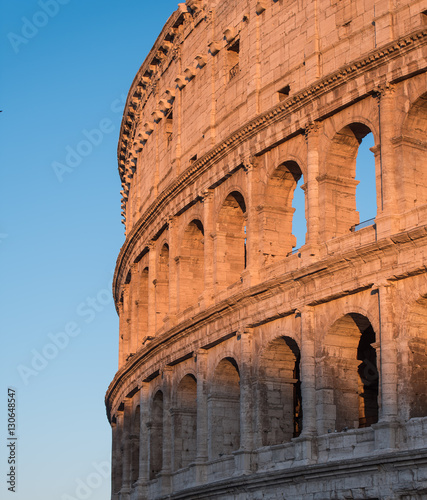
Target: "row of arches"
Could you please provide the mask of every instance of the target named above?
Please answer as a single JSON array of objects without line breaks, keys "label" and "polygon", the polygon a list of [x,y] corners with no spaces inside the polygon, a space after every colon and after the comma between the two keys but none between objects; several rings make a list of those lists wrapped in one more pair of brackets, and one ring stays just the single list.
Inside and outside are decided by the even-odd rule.
[{"label": "row of arches", "polygon": [[[394,128],[384,113],[390,109],[390,102],[409,99],[394,89],[388,89],[379,97],[370,97],[355,105],[352,113],[339,113],[306,131],[306,138],[301,134],[257,157],[252,173],[245,175],[244,169],[236,170],[231,177],[217,183],[208,196],[200,198],[172,220],[177,227],[172,238],[171,224],[165,226],[134,261],[138,265],[129,270],[119,300],[122,346],[121,362],[138,350],[144,338],[155,336],[158,331],[171,324],[168,320],[192,307],[207,307],[223,290],[251,283],[271,264],[286,258],[307,243],[309,248],[359,229],[368,218],[368,225],[377,224],[377,215],[403,214],[407,210],[426,204],[427,188],[422,170],[427,151],[423,139],[427,130],[427,100],[424,94],[412,104],[405,101],[408,111],[398,119]],[[371,112],[370,120],[365,117],[366,110]],[[320,147],[325,140],[325,149]]]},{"label": "row of arches", "polygon": [[[341,432],[369,427],[380,420],[381,412],[380,364],[378,354],[380,347],[377,333],[367,317],[359,313],[348,313],[334,322],[328,330],[321,345],[316,346],[315,373],[315,401],[304,401],[304,386],[307,382],[298,337],[280,335],[267,343],[252,362],[232,355],[226,355],[210,368],[208,373],[202,374],[188,365],[179,371],[180,376],[161,380],[157,377],[149,382],[148,397],[142,402],[137,394],[137,404],[126,418],[132,418],[132,429],[129,434],[131,445],[131,471],[132,482],[136,481],[141,473],[141,435],[146,440],[148,480],[154,480],[166,465],[171,473],[188,467],[200,457],[200,440],[206,439],[207,455],[202,458],[210,462],[229,457],[242,448],[243,432],[247,432],[247,408],[244,404],[244,391],[249,391],[252,402],[249,418],[249,425],[252,435],[250,449],[257,449],[289,443],[303,433],[307,424],[304,411],[308,404],[316,407],[316,426],[318,434]],[[406,401],[408,408],[407,418],[427,416],[426,391],[421,380],[427,368],[425,313],[427,309],[423,298],[411,320],[411,328],[421,330],[408,340],[406,377],[408,382],[401,397]],[[207,415],[206,435],[199,432],[200,412]],[[141,418],[141,404],[147,404],[146,417]],[[127,445],[121,433],[121,438],[122,456]],[[116,478],[116,485],[120,484],[120,474]],[[381,356],[387,356],[387,350]]]},{"label": "row of arches", "polygon": [[[265,265],[287,256],[306,239],[307,192],[301,167],[294,159],[280,164],[265,182],[265,198],[263,204],[257,208],[258,222],[250,218],[247,195],[244,191],[234,189],[227,193],[216,213],[209,214],[205,206],[186,222],[185,228],[180,227],[172,244],[170,225],[163,243],[146,248],[137,261],[137,265],[128,274],[127,285],[134,290],[129,299],[124,292],[121,297],[123,323],[138,324],[137,340],[128,339],[132,334],[124,332],[121,336],[128,347],[124,347],[122,359],[135,352],[144,337],[154,335],[166,322],[167,317],[200,304],[207,289],[212,294],[243,281],[242,274],[251,263],[252,269],[257,268],[262,259]],[[365,135],[373,135],[365,125],[353,124],[341,132],[335,142],[338,146],[333,147],[332,156],[336,174],[334,184],[341,175],[339,185],[343,186],[342,171],[346,170],[349,178],[356,175],[356,162],[358,146]],[[325,198],[324,227],[332,227],[326,219],[333,220],[336,227],[331,237],[345,230],[349,233],[358,221],[355,202],[356,180],[352,185],[352,194],[337,191],[336,185],[332,190],[336,198],[334,202]],[[361,162],[370,174],[363,179],[363,184],[371,189],[375,179],[375,165],[366,166],[366,149]],[[319,181],[319,185],[332,182],[330,177]],[[149,320],[149,309],[154,310],[155,319]],[[209,226],[206,216],[213,217],[213,225]],[[153,251],[158,257],[150,260],[149,255]],[[335,212],[330,214],[331,206],[335,207]],[[366,201],[363,191],[360,197]],[[375,199],[371,204],[371,209],[376,203]],[[253,196],[252,204],[258,200]],[[203,206],[209,202],[204,200]]]}]

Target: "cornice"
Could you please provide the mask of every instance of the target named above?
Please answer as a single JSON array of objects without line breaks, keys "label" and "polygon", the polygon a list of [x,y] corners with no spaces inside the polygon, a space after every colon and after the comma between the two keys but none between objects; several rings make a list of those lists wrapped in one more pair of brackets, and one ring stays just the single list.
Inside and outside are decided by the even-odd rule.
[{"label": "cornice", "polygon": [[[135,246],[142,236],[145,229],[170,200],[181,192],[215,163],[262,130],[296,112],[314,100],[332,91],[343,84],[359,76],[363,73],[382,65],[389,60],[402,56],[406,53],[426,43],[427,37],[427,29],[423,28],[390,43],[369,53],[365,56],[348,64],[319,80],[265,112],[257,116],[232,133],[195,162],[175,179],[171,183],[153,202],[135,224],[120,251],[117,261],[113,283],[113,292],[116,305],[118,299],[120,282]],[[375,94],[378,89],[378,84],[372,84],[372,88],[366,90],[365,95]],[[172,24],[175,19],[172,15],[167,24]],[[126,111],[122,124],[127,121]],[[321,120],[321,116],[310,119]]]}]

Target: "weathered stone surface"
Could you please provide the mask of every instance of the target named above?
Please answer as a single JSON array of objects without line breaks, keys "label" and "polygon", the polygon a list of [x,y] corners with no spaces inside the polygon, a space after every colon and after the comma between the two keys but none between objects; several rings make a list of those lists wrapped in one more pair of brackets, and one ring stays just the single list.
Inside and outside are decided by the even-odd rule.
[{"label": "weathered stone surface", "polygon": [[[119,369],[106,394],[107,413],[113,429],[112,500],[173,499],[284,499],[290,500],[377,499],[427,499],[427,3],[423,0],[407,2],[336,0],[305,2],[277,0],[186,0],[169,19],[131,85],[117,148],[127,237],[117,261],[113,290],[120,321]],[[356,210],[356,159],[362,138],[373,132],[377,215],[363,228]],[[305,244],[295,251],[293,195],[299,179],[303,181],[307,231]]]}]

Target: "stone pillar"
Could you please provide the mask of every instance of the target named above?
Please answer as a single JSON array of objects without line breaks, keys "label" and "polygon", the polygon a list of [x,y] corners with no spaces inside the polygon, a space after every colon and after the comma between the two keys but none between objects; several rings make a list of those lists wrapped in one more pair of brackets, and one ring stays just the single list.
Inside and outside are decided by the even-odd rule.
[{"label": "stone pillar", "polygon": [[397,392],[397,353],[395,335],[395,319],[393,307],[393,285],[388,282],[377,285],[373,291],[377,293],[378,297],[379,319],[379,340],[380,350],[379,357],[377,352],[377,364],[380,373],[379,394],[379,419],[378,423],[372,426],[375,430],[375,440],[377,449],[393,449],[396,445],[398,403]]},{"label": "stone pillar", "polygon": [[207,373],[207,364],[208,352],[203,349],[198,349],[196,356],[197,382],[197,446],[196,469],[196,480],[197,484],[201,484],[205,483],[207,479],[205,462],[208,460],[208,435],[209,431],[208,426],[208,405],[207,400],[208,396]]},{"label": "stone pillar", "polygon": [[130,398],[126,398],[124,404],[124,413],[123,436],[123,474],[122,487],[120,491],[120,500],[127,500],[130,498],[131,486],[131,439],[130,439],[132,423],[132,401]]},{"label": "stone pillar", "polygon": [[143,500],[148,499],[148,491],[147,484],[149,480],[149,457],[150,453],[149,438],[149,430],[147,425],[150,420],[150,415],[149,384],[145,383],[142,383],[140,391],[140,436],[139,459],[139,476],[136,484],[137,498]]},{"label": "stone pillar", "polygon": [[123,364],[124,364],[124,358],[125,360],[124,351],[125,326],[124,310],[123,303],[124,302],[120,301],[118,303],[119,326],[119,348],[118,365],[120,369]]},{"label": "stone pillar", "polygon": [[261,254],[260,246],[261,242],[259,219],[256,209],[257,205],[257,191],[259,184],[259,178],[255,157],[244,161],[244,168],[246,173],[247,187],[246,214],[247,219],[246,230],[246,269],[243,273],[244,285],[251,286],[259,282],[259,270],[261,266],[260,258]]},{"label": "stone pillar", "polygon": [[305,130],[305,135],[307,147],[307,179],[304,179],[305,183],[304,189],[306,197],[305,203],[306,209],[307,228],[306,247],[312,255],[315,253],[319,243],[320,219],[319,194],[318,184],[319,170],[319,166],[320,130],[321,126],[317,123],[310,123]]},{"label": "stone pillar", "polygon": [[395,148],[393,142],[395,123],[395,89],[393,85],[387,84],[378,88],[377,96],[379,109],[380,159],[380,206],[378,207],[377,228],[378,238],[388,234],[397,232],[399,229],[399,224],[397,214],[399,205],[405,202],[397,199],[395,175]]},{"label": "stone pillar", "polygon": [[213,217],[213,205],[214,195],[213,190],[208,190],[202,193],[203,211],[204,239],[204,290],[203,294],[204,306],[207,307],[211,304],[214,291],[214,276],[213,272],[214,266],[214,260],[216,257],[214,254],[214,247],[213,236],[215,232]]},{"label": "stone pillar", "polygon": [[116,453],[114,463],[115,461],[115,473],[114,477],[115,481],[115,499],[120,500],[120,492],[123,486],[123,461],[124,439],[124,415],[123,411],[117,411],[116,417],[115,448]]},{"label": "stone pillar", "polygon": [[316,431],[316,391],[315,368],[315,343],[314,320],[314,309],[308,306],[303,308],[300,314],[301,320],[301,387],[302,405],[303,421],[302,436],[313,436]]},{"label": "stone pillar", "polygon": [[235,462],[236,474],[250,474],[252,471],[251,461],[254,442],[253,427],[253,407],[254,409],[252,394],[252,339],[253,331],[250,327],[239,330],[237,338],[240,342],[240,362],[239,366],[240,378],[240,447],[238,451],[233,453],[235,457]]},{"label": "stone pillar", "polygon": [[163,495],[169,494],[171,487],[172,448],[172,442],[173,438],[172,433],[172,417],[171,413],[172,403],[171,399],[172,379],[172,367],[166,365],[161,372],[163,383],[162,381],[163,404],[163,450],[162,469],[158,476],[160,484],[161,482],[160,490]]},{"label": "stone pillar", "polygon": [[138,306],[139,283],[138,264],[131,264],[131,280],[129,284],[129,317],[130,321],[129,325],[130,333],[129,352],[134,353],[137,351],[140,344],[139,339],[139,329]]},{"label": "stone pillar", "polygon": [[120,339],[121,347],[120,366],[122,366],[126,361],[130,351],[130,318],[129,287],[129,283],[123,285],[123,301],[121,310],[120,323]]},{"label": "stone pillar", "polygon": [[156,319],[155,296],[155,282],[157,270],[157,251],[156,244],[153,240],[149,245],[149,259],[148,300],[148,335],[154,338],[156,330]]},{"label": "stone pillar", "polygon": [[178,308],[178,300],[177,265],[176,258],[178,254],[177,227],[177,217],[171,217],[168,219],[169,235],[169,314],[168,312],[169,320],[169,327],[173,326]]},{"label": "stone pillar", "polygon": [[117,458],[120,456],[120,429],[117,421],[111,423],[112,429],[112,456],[111,479],[111,500],[118,500],[118,492],[120,488],[120,485],[118,485],[118,467],[119,463]]},{"label": "stone pillar", "polygon": [[296,460],[302,464],[307,464],[311,463],[315,460],[313,444],[313,438],[316,433],[316,391],[315,368],[315,343],[314,320],[314,308],[306,306],[300,312],[296,311],[296,318],[300,318],[301,324],[301,342],[300,349],[301,359],[300,363],[301,377],[302,419],[303,417],[302,430],[300,436],[294,439],[296,452]]}]

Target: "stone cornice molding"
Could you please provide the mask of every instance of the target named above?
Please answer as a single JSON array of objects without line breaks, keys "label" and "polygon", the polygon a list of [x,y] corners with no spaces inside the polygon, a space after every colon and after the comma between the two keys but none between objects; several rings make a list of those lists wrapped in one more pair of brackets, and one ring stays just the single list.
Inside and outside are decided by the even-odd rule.
[{"label": "stone cornice molding", "polygon": [[[176,196],[191,184],[211,166],[240,145],[274,123],[284,119],[312,101],[333,90],[349,80],[360,76],[360,72],[370,70],[413,49],[426,43],[427,39],[427,29],[424,28],[390,43],[345,66],[278,104],[266,112],[257,116],[238,129],[196,161],[176,178],[171,183],[153,202],[133,227],[121,249],[118,257],[113,284],[113,292],[116,303],[120,285],[120,281],[136,243],[142,236],[143,232],[174,196]],[[380,85],[373,83],[372,88],[368,89],[366,95],[377,92]],[[427,72],[427,66],[422,70]]]},{"label": "stone cornice molding", "polygon": [[[380,48],[375,49],[361,58],[354,61],[307,87],[288,99],[281,101],[278,105],[249,122],[245,127],[260,126],[259,119],[264,120],[265,118],[269,121],[278,113],[280,113],[304,100],[309,100],[326,90],[327,92],[338,85],[341,81],[350,79],[356,75],[365,68],[371,69],[373,67],[381,65],[383,61],[390,58],[394,58],[412,49],[415,43],[423,43],[427,35],[427,30],[424,28],[413,33],[400,38]],[[152,53],[158,42],[165,30],[166,25],[155,45],[135,78],[128,96],[121,128],[120,133],[121,138],[124,134],[124,126],[129,120],[133,121],[134,114],[129,105],[135,93],[135,89],[141,82],[141,74],[144,67],[149,63],[146,62],[154,57]],[[128,146],[128,141],[123,149],[122,144],[122,139],[120,139],[118,149],[119,164],[122,158],[127,156]],[[387,82],[386,84],[377,85],[373,92],[376,94],[382,94],[393,87]]]}]

